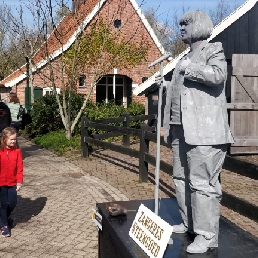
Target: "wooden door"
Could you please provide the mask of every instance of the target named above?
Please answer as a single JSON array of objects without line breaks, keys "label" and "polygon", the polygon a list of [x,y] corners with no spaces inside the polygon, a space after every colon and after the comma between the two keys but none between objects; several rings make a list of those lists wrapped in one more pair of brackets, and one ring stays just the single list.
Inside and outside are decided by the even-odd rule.
[{"label": "wooden door", "polygon": [[253,154],[258,153],[258,55],[252,54],[234,54],[232,57],[232,64],[233,68],[231,80],[231,103],[228,103],[228,106],[230,118],[230,127],[235,138],[236,142],[230,146],[230,154]]}]

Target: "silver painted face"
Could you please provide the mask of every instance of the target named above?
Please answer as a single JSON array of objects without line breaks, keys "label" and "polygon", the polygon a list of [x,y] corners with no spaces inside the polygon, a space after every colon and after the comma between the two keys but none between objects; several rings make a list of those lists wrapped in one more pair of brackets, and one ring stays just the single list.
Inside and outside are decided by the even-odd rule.
[{"label": "silver painted face", "polygon": [[180,31],[181,33],[181,38],[184,43],[190,44],[192,39],[193,25],[192,23],[188,22],[183,22],[181,25]]}]

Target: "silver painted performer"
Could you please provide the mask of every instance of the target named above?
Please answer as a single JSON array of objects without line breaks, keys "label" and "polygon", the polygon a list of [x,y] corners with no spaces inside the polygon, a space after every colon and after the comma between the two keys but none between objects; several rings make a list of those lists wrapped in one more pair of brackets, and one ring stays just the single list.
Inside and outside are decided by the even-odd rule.
[{"label": "silver painted performer", "polygon": [[178,62],[174,70],[171,82],[167,82],[167,91],[166,104],[164,112],[164,139],[172,144],[173,156],[173,178],[176,188],[176,195],[183,222],[182,224],[173,226],[174,233],[194,232],[196,236],[193,243],[188,246],[186,251],[190,253],[205,253],[209,247],[218,247],[218,240],[220,209],[220,202],[222,193],[219,176],[226,154],[228,143],[233,143],[234,139],[229,128],[226,105],[225,86],[227,75],[227,66],[221,42],[208,43],[207,38],[211,35],[213,28],[212,22],[208,15],[201,10],[187,12],[180,20],[182,41],[190,45],[190,52]]}]

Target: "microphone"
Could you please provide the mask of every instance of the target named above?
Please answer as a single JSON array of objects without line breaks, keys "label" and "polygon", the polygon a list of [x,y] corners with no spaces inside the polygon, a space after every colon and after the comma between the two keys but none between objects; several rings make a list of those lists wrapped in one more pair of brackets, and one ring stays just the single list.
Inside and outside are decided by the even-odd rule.
[{"label": "microphone", "polygon": [[156,60],[147,67],[149,68],[157,64],[158,63],[162,62],[164,60],[169,59],[167,58],[171,57],[171,53],[170,52],[166,52],[165,54],[158,59]]}]

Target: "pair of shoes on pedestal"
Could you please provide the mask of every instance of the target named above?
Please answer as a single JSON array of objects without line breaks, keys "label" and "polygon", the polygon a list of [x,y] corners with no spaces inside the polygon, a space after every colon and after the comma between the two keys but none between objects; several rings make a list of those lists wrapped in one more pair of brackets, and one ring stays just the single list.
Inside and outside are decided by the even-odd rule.
[{"label": "pair of shoes on pedestal", "polygon": [[182,223],[178,225],[173,225],[173,233],[175,233],[182,234],[188,232],[192,234],[194,233],[193,230],[194,229],[190,229],[187,227]]},{"label": "pair of shoes on pedestal", "polygon": [[217,242],[215,237],[214,237],[211,239],[207,239],[203,236],[201,235],[197,235],[194,240],[194,242],[189,245],[186,250],[189,253],[205,253],[208,249],[209,248],[213,248],[218,247],[218,242]]}]

